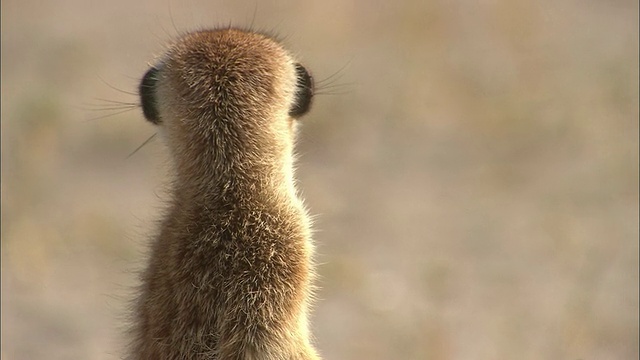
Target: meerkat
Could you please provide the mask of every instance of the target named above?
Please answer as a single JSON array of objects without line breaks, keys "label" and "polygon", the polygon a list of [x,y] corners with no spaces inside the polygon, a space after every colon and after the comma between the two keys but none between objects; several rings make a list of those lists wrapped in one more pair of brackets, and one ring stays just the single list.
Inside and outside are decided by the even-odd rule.
[{"label": "meerkat", "polygon": [[138,89],[145,118],[158,127],[170,154],[173,176],[170,204],[157,236],[152,243],[148,265],[142,276],[142,286],[134,308],[134,321],[129,359],[265,359],[320,359],[310,340],[308,317],[314,273],[309,215],[295,189],[293,149],[298,118],[308,112],[314,95],[313,78],[278,42],[268,35],[232,28],[192,32],[180,37],[144,76]]}]

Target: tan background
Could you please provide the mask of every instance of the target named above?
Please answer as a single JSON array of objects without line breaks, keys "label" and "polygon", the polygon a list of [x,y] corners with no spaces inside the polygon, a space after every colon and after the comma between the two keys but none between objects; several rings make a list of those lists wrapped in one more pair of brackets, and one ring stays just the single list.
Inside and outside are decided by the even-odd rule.
[{"label": "tan background", "polygon": [[156,140],[127,160],[127,155],[155,131],[136,110],[93,121],[87,120],[116,112],[107,101],[137,102],[134,92],[148,62],[161,53],[165,42],[181,31],[220,24],[250,24],[277,31],[320,80],[339,72],[333,88],[325,88],[305,122],[300,141],[299,183],[316,221],[321,280],[313,327],[320,351],[330,359],[638,359],[638,2],[633,0],[354,1],[330,0],[297,2],[273,1],[62,1],[2,0],[2,359],[117,359],[122,353],[127,305],[136,283],[135,272],[143,264],[145,244],[163,207],[165,162],[161,143]]}]

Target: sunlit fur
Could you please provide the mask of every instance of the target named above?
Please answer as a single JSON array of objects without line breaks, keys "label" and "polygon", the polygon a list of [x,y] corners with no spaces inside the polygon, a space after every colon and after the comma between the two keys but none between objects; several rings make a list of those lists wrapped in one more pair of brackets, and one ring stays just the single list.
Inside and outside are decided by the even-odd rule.
[{"label": "sunlit fur", "polygon": [[189,33],[174,43],[155,66],[159,70],[154,88],[159,117],[159,129],[171,155],[174,177],[169,208],[152,245],[148,267],[143,274],[140,294],[135,306],[129,359],[320,359],[311,344],[307,321],[313,274],[311,232],[309,218],[294,186],[293,155],[296,121],[287,115],[295,97],[296,76],[293,57],[278,43],[265,35],[233,29]]}]

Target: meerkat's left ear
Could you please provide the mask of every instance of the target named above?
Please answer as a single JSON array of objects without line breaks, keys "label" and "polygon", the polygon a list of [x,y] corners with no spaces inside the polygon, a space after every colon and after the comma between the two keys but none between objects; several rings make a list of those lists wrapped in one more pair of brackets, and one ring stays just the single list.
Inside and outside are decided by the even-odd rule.
[{"label": "meerkat's left ear", "polygon": [[156,98],[156,86],[159,69],[155,67],[151,67],[144,75],[139,86],[139,92],[142,110],[146,119],[156,125],[160,125],[160,118]]}]

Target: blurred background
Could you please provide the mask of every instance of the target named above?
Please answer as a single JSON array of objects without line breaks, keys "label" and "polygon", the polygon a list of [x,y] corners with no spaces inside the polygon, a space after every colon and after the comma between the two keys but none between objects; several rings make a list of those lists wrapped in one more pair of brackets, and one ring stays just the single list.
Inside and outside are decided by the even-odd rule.
[{"label": "blurred background", "polygon": [[317,215],[315,226],[321,288],[313,318],[313,333],[325,359],[633,359],[639,356],[638,300],[638,1],[626,0],[366,1],[362,0],[282,1],[79,1],[2,0],[2,243],[2,359],[117,359],[122,356],[129,302],[133,297],[137,271],[144,265],[146,245],[164,208],[167,188],[167,159],[160,141],[153,141],[132,156],[126,157],[155,132],[137,109],[121,113],[117,102],[137,103],[136,88],[147,66],[179,32],[219,25],[249,26],[276,32],[325,85],[304,122],[298,148],[300,188],[312,213]]}]

